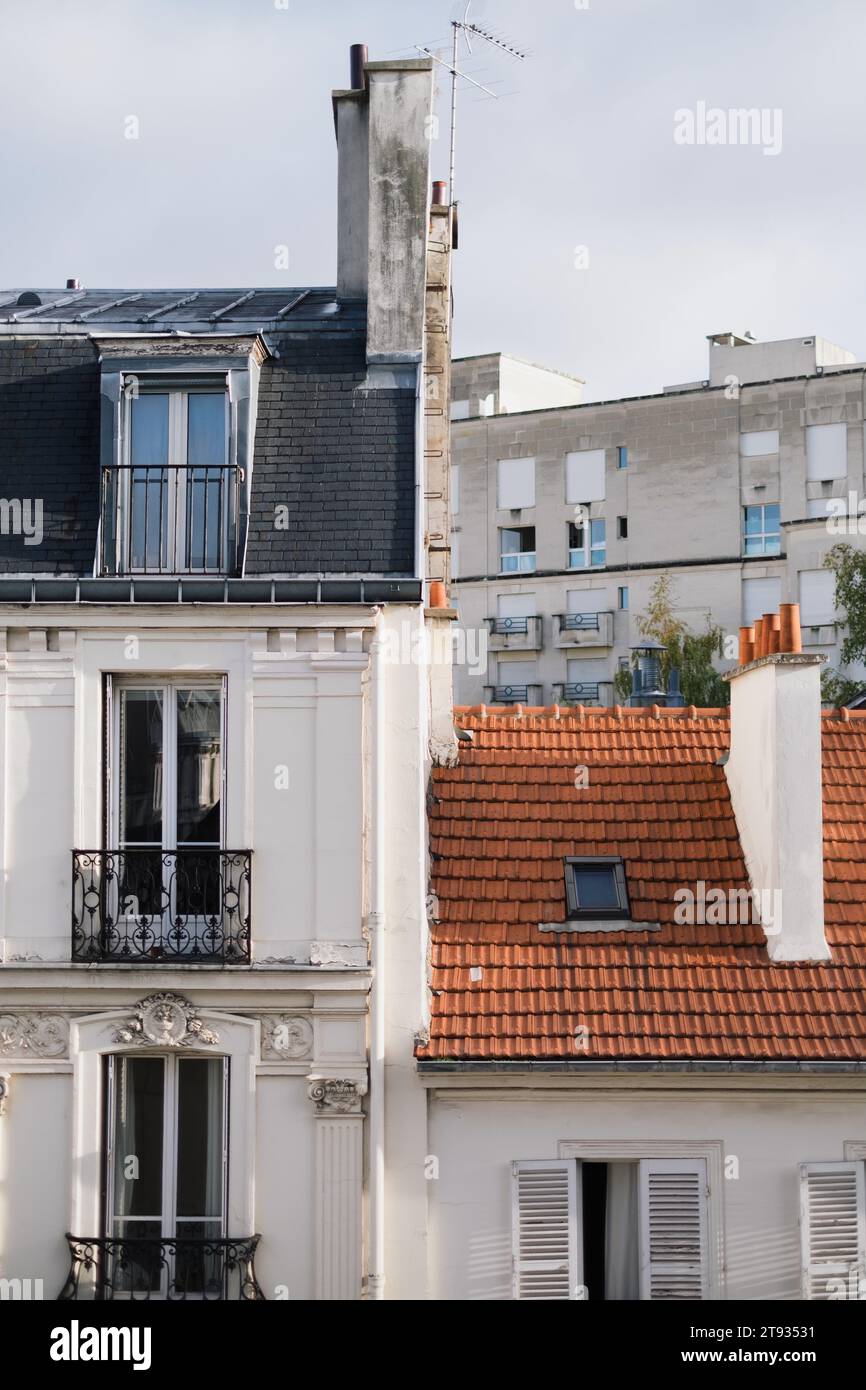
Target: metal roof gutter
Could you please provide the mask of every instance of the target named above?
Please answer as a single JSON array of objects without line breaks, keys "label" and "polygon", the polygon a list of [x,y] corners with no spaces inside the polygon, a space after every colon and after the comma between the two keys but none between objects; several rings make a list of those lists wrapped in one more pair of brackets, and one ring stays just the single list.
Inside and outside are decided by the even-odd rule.
[{"label": "metal roof gutter", "polygon": [[416,1061],[417,1073],[425,1075],[465,1074],[498,1075],[561,1074],[588,1075],[612,1073],[773,1074],[866,1074],[866,1060],[832,1061],[785,1060],[622,1060],[600,1061],[438,1061],[421,1059]]}]

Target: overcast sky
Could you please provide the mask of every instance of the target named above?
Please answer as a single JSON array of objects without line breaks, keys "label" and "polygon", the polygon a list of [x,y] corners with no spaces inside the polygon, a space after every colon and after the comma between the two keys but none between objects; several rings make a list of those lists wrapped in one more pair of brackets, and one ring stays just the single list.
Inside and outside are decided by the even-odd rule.
[{"label": "overcast sky", "polygon": [[[475,19],[532,51],[522,64],[477,49],[466,70],[507,95],[494,102],[466,88],[461,96],[457,183],[462,207],[455,284],[457,354],[502,350],[585,377],[588,400],[643,393],[706,375],[706,334],[731,328],[752,330],[761,339],[818,334],[866,356],[864,251],[866,91],[866,3],[859,0],[562,0],[474,0]],[[62,285],[70,275],[93,287],[327,285],[335,280],[335,155],[329,90],[347,84],[349,44],[367,41],[373,59],[412,54],[414,44],[445,44],[455,4],[442,0],[0,0],[0,227],[0,285]],[[765,110],[766,139],[734,144],[729,127],[714,125],[728,143],[676,143],[703,106]],[[442,76],[433,176],[448,177],[447,77]],[[289,246],[290,269],[274,269],[274,247]]]}]

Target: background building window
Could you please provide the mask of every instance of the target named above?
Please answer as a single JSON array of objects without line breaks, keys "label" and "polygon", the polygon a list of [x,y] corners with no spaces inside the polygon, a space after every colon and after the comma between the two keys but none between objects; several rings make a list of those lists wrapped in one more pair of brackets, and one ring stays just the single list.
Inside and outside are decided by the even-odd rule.
[{"label": "background building window", "polygon": [[618,589],[618,608],[623,611],[628,611],[629,605],[629,590],[628,586],[620,586]]},{"label": "background building window", "polygon": [[498,460],[498,508],[514,510],[535,507],[535,458],[518,458]]},{"label": "background building window", "polygon": [[566,501],[570,503],[586,503],[605,500],[605,451],[601,449],[567,453],[566,459]]},{"label": "background building window", "polygon": [[806,427],[807,481],[819,481],[844,479],[848,474],[847,455],[847,425],[843,423],[836,424],[814,425]]},{"label": "background building window", "polygon": [[743,624],[749,626],[766,613],[778,612],[781,599],[781,579],[777,577],[762,577],[743,579],[742,594],[743,609],[742,618]]},{"label": "background building window", "polygon": [[779,450],[779,430],[761,430],[743,432],[740,436],[740,457],[758,457],[777,454]]},{"label": "background building window", "polygon": [[592,519],[587,526],[569,523],[568,541],[569,545],[569,569],[595,568],[604,566],[606,562],[606,522],[602,519]]},{"label": "background building window", "polygon": [[744,507],[744,552],[745,556],[764,555],[777,555],[781,553],[780,504],[760,504]]},{"label": "background building window", "polygon": [[502,573],[523,573],[532,572],[536,569],[535,534],[535,527],[523,527],[519,528],[503,528],[500,532],[500,569]]}]

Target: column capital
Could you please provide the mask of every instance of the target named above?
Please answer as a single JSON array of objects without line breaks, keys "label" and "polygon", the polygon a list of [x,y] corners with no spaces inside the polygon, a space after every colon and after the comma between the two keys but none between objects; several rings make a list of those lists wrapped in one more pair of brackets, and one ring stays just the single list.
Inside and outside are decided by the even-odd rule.
[{"label": "column capital", "polygon": [[318,1116],[351,1115],[362,1116],[361,1101],[367,1090],[366,1081],[356,1078],[336,1078],[312,1076],[308,1078],[308,1096],[315,1104]]}]

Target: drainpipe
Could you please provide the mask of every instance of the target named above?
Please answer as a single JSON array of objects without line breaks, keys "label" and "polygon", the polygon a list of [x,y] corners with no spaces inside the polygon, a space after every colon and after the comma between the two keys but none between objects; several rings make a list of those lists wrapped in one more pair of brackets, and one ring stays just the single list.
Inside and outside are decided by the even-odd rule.
[{"label": "drainpipe", "polygon": [[372,841],[369,928],[371,947],[372,978],[370,1010],[370,1082],[368,1112],[370,1169],[370,1207],[369,1270],[366,1282],[366,1299],[377,1301],[384,1299],[385,1259],[385,970],[385,701],[383,650],[380,611],[371,648],[370,688],[371,696],[371,805],[370,824]]},{"label": "drainpipe", "polygon": [[[424,524],[424,459],[425,437],[424,396],[424,363],[423,359],[418,363],[416,393],[415,436],[415,512],[414,567],[415,577],[425,581]],[[426,600],[422,589],[422,603]]]}]

